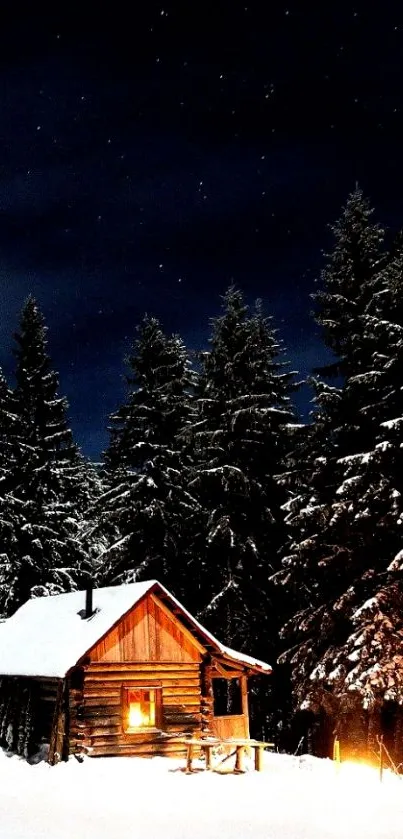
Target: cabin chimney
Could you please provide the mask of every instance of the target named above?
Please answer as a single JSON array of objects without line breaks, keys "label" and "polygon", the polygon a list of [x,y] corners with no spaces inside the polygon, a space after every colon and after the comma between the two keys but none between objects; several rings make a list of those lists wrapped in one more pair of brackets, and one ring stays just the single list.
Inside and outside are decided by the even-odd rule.
[{"label": "cabin chimney", "polygon": [[88,584],[86,590],[85,608],[84,619],[90,618],[93,613],[93,589],[92,584]]}]

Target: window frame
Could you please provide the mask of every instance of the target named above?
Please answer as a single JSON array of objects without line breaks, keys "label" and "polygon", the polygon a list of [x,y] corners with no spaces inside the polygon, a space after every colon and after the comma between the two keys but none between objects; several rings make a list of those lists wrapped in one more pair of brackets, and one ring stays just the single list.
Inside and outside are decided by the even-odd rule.
[{"label": "window frame", "polygon": [[[143,683],[133,682],[126,682],[122,684],[121,699],[121,723],[123,735],[130,737],[155,732],[162,730],[162,682]],[[126,723],[128,717],[129,703],[129,692],[134,690],[139,691],[155,691],[155,725],[151,726],[140,726],[136,728],[129,728]]]}]

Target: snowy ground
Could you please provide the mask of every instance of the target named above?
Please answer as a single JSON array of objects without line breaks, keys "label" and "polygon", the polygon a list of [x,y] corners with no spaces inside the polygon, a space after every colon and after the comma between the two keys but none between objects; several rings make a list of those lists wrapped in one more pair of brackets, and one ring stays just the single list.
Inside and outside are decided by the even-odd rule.
[{"label": "snowy ground", "polygon": [[198,772],[187,776],[181,770],[183,762],[160,758],[148,759],[130,758],[88,759],[81,764],[74,760],[52,768],[43,763],[32,767],[17,758],[9,758],[0,752],[0,838],[5,839],[128,839],[144,838],[185,839],[337,839],[403,839],[403,778],[385,775],[382,784],[375,770],[345,765],[336,774],[335,765],[324,760],[267,754],[264,771],[257,773],[252,770],[243,775]]}]

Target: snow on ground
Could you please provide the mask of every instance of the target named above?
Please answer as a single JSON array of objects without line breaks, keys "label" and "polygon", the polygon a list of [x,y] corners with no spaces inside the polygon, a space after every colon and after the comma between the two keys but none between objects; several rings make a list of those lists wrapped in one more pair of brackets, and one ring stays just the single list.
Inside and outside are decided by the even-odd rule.
[{"label": "snow on ground", "polygon": [[376,770],[344,764],[338,769],[331,761],[313,758],[266,754],[264,771],[257,773],[251,769],[243,775],[202,771],[187,775],[182,772],[183,761],[160,758],[122,758],[86,759],[81,765],[75,759],[52,768],[43,763],[32,767],[16,757],[10,758],[0,751],[0,839],[132,839],[157,839],[293,839],[398,839],[403,839],[403,778],[384,773],[382,784]]}]

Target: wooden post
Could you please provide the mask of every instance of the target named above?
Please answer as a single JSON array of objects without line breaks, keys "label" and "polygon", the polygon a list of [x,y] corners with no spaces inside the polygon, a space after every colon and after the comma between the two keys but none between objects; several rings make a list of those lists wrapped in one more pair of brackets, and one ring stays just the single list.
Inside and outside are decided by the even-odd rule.
[{"label": "wooden post", "polygon": [[66,722],[65,693],[66,684],[64,679],[60,679],[58,686],[52,725],[48,758],[48,763],[52,765],[57,763],[65,757],[64,750],[65,746]]},{"label": "wooden post", "polygon": [[192,772],[192,744],[190,743],[188,744],[187,745],[187,750],[186,769],[186,773],[189,773],[188,774]]},{"label": "wooden post", "polygon": [[240,683],[241,695],[241,701],[242,713],[245,719],[245,738],[249,739],[250,735],[249,730],[249,718],[248,695],[248,681],[246,675],[241,675],[239,678]]},{"label": "wooden post", "polygon": [[333,761],[335,761],[339,766],[340,762],[340,743],[339,738],[335,737],[333,745]]},{"label": "wooden post", "polygon": [[206,770],[211,770],[212,764],[212,747],[213,746],[209,745],[208,746],[204,746],[205,756]]},{"label": "wooden post", "polygon": [[213,685],[212,681],[210,657],[206,657],[201,667],[201,700],[202,722],[202,736],[208,736],[213,733],[212,720],[213,716],[214,702]]},{"label": "wooden post", "polygon": [[257,771],[261,771],[263,767],[263,761],[264,747],[262,746],[256,746],[254,747],[255,753],[255,770]]},{"label": "wooden post", "polygon": [[237,744],[236,749],[235,772],[241,773],[245,771],[244,768],[244,746],[242,745],[238,745]]},{"label": "wooden post", "polygon": [[383,737],[382,735],[378,737],[379,749],[379,770],[380,780],[382,783],[383,777]]}]

